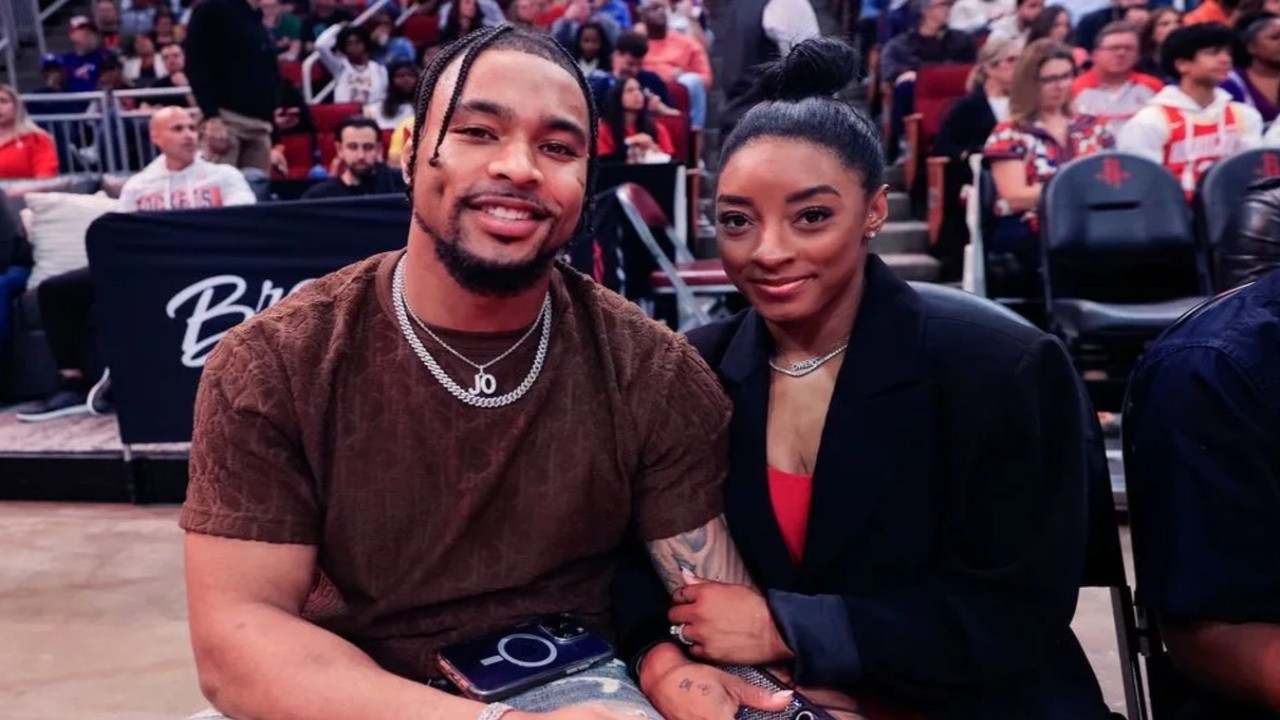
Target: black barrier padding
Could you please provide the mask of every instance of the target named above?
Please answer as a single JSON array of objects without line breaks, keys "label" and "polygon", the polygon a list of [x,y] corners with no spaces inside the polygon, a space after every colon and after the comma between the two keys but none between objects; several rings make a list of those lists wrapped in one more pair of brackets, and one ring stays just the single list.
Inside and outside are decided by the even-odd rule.
[{"label": "black barrier padding", "polygon": [[93,223],[86,239],[95,290],[102,351],[111,370],[113,392],[122,440],[127,443],[184,442],[191,438],[193,404],[204,358],[225,330],[285,297],[300,283],[320,277],[371,255],[405,246],[410,213],[401,195],[186,211],[106,215]]}]

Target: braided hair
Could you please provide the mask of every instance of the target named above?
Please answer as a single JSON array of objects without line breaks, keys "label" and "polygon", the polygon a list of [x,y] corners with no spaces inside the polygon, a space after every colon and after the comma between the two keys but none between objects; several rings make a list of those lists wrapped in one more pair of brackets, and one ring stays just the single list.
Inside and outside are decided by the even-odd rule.
[{"label": "braided hair", "polygon": [[406,194],[412,206],[418,156],[421,150],[430,100],[445,69],[458,57],[462,58],[457,80],[441,121],[439,132],[433,143],[428,161],[432,167],[439,167],[441,146],[463,91],[467,76],[476,58],[486,49],[519,51],[550,61],[560,66],[576,80],[588,109],[588,159],[585,202],[574,239],[578,240],[585,234],[594,205],[594,190],[597,172],[597,131],[599,119],[592,92],[571,54],[551,37],[519,28],[510,24],[479,29],[443,47],[433,58],[419,79],[416,93],[412,149],[406,164],[408,172]]}]

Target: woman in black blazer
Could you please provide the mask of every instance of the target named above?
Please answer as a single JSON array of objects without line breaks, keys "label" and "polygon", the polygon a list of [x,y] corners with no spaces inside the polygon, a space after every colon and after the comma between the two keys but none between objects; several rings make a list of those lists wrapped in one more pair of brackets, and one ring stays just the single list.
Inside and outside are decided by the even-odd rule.
[{"label": "woman in black blazer", "polygon": [[969,238],[959,194],[959,189],[973,180],[968,161],[970,155],[980,152],[997,123],[1008,119],[1010,89],[1013,79],[1013,72],[1022,51],[1022,41],[1011,39],[988,40],[981,49],[969,83],[969,93],[953,104],[940,126],[933,146],[932,155],[950,158],[944,173],[943,220],[934,254],[942,262],[941,279],[945,281],[959,279],[962,273],[963,249]]},{"label": "woman in black blazer", "polygon": [[675,591],[668,617],[673,641],[653,646],[638,662],[641,685],[667,720],[731,715],[743,688],[707,663],[773,666],[831,706],[867,717],[1090,720],[1108,716],[1096,680],[1070,626],[1083,570],[1086,534],[1086,419],[1089,413],[1070,360],[1057,340],[1016,320],[977,320],[961,309],[925,301],[867,249],[889,212],[879,140],[873,123],[833,96],[854,58],[842,40],[808,39],[766,72],[762,80],[771,100],[750,110],[725,143],[715,206],[724,268],[754,307],[689,335],[734,401],[725,512],[735,541],[758,588],[693,578]]}]

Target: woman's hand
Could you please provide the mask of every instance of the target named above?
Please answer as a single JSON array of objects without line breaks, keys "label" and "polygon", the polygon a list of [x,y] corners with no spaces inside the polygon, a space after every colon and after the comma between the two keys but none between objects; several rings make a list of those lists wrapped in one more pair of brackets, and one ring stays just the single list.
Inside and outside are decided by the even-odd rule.
[{"label": "woman's hand", "polygon": [[645,133],[638,133],[627,138],[626,142],[629,146],[639,148],[646,151],[655,148],[656,144],[653,138],[649,135]]},{"label": "woman's hand", "polygon": [[686,575],[686,584],[677,589],[673,596],[674,604],[667,616],[673,625],[684,625],[683,635],[692,645],[689,652],[696,657],[726,664],[761,665],[775,664],[791,660],[795,656],[781,637],[764,596],[757,590],[748,586],[713,582]]},{"label": "woman's hand", "polygon": [[769,712],[782,711],[791,701],[794,695],[789,691],[770,693],[720,669],[688,660],[674,644],[666,643],[651,649],[640,665],[640,688],[665,720],[732,720],[742,705]]}]

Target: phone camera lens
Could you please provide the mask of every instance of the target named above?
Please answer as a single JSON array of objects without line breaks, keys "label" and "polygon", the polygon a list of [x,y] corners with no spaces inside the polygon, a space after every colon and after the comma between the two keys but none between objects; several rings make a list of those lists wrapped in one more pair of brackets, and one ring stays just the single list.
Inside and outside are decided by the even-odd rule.
[{"label": "phone camera lens", "polygon": [[569,641],[585,635],[588,631],[580,623],[568,618],[558,618],[543,624],[543,627],[550,636],[559,641]]},{"label": "phone camera lens", "polygon": [[801,710],[794,715],[793,720],[815,720],[815,715],[811,711],[807,710]]}]

